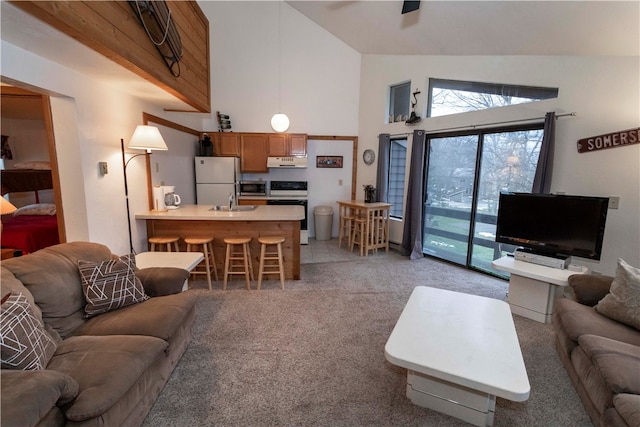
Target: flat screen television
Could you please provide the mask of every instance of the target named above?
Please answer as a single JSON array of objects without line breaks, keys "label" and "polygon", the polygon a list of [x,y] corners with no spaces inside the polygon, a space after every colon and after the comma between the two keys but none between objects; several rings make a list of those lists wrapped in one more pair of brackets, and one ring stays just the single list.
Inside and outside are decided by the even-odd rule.
[{"label": "flat screen television", "polygon": [[500,193],[496,234],[496,242],[520,246],[533,253],[556,257],[575,256],[589,259],[600,260],[608,206],[608,198],[598,197],[520,193]]}]

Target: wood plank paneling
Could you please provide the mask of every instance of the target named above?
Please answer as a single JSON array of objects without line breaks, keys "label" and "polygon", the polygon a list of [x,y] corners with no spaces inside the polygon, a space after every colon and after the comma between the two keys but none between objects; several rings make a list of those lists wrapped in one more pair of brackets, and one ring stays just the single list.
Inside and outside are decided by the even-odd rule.
[{"label": "wood plank paneling", "polygon": [[180,76],[174,76],[140,24],[133,10],[126,1],[11,1],[12,4],[84,44],[117,63],[151,82],[201,112],[210,112],[210,68],[209,45],[209,25],[208,20],[195,1],[168,1],[167,4],[182,41],[183,49],[183,56],[180,62]]}]

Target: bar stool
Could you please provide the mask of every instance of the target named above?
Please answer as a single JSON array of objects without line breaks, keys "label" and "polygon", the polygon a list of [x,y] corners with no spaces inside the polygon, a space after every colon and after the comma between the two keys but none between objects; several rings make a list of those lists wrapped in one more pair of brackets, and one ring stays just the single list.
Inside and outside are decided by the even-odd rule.
[{"label": "bar stool", "polygon": [[[282,252],[282,244],[285,240],[285,238],[281,236],[272,236],[270,237],[259,237],[258,241],[261,245],[258,281],[257,289],[260,290],[261,288],[262,279],[263,275],[275,274],[279,274],[281,286],[281,289],[284,290],[284,268]],[[270,252],[266,250],[269,245],[276,245],[276,250]],[[266,261],[276,261],[276,263],[271,263],[267,264]]]},{"label": "bar stool", "polygon": [[350,251],[353,252],[353,248],[356,243],[360,248],[360,256],[363,256],[365,249],[365,245],[367,237],[365,231],[366,217],[362,216],[358,216],[353,219],[353,229],[351,237]]},{"label": "bar stool", "polygon": [[[226,250],[223,285],[223,290],[226,290],[228,279],[230,275],[239,275],[241,274],[245,276],[246,288],[250,290],[250,279],[253,280],[253,271],[249,244],[253,238],[249,237],[228,237],[223,239],[226,246]],[[236,246],[241,246],[241,251],[236,251]],[[234,267],[242,267],[242,270],[234,270]],[[243,264],[239,264],[234,261],[241,261]]]},{"label": "bar stool", "polygon": [[213,237],[185,237],[184,240],[187,252],[200,252],[200,247],[202,247],[201,251],[204,255],[203,261],[194,268],[191,272],[192,275],[204,274],[206,277],[210,291],[212,289],[211,278],[212,271],[216,281],[218,280],[217,269],[213,247]]},{"label": "bar stool", "polygon": [[151,237],[147,239],[150,245],[150,251],[156,251],[156,245],[160,245],[157,251],[162,251],[162,245],[166,245],[166,252],[171,252],[171,244],[175,245],[174,246],[175,252],[179,252],[178,244],[179,238],[178,236],[165,236],[161,237]]},{"label": "bar stool", "polygon": [[339,219],[339,228],[338,245],[340,249],[342,241],[346,234],[347,243],[347,247],[351,247],[351,238],[353,223],[355,217],[350,211],[349,207],[345,206],[340,206]]}]

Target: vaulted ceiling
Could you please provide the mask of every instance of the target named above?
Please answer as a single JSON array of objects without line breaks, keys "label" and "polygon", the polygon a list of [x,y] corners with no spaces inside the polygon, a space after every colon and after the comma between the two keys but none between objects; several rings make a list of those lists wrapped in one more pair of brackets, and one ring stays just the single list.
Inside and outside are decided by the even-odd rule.
[{"label": "vaulted ceiling", "polygon": [[402,1],[292,1],[287,3],[359,52],[365,54],[408,55],[573,55],[636,56],[640,54],[640,1],[531,1],[509,0],[495,1],[421,0],[419,10],[401,15]]},{"label": "vaulted ceiling", "polygon": [[[402,1],[323,1],[292,0],[285,2],[362,54],[411,55],[569,55],[640,56],[640,1],[529,1],[515,0],[493,1],[442,1],[422,0],[419,11],[401,15]],[[166,108],[189,109],[186,105],[174,97],[67,36],[51,28],[4,0],[0,2],[2,39],[36,54],[119,86],[123,90],[145,99],[160,100]]]}]

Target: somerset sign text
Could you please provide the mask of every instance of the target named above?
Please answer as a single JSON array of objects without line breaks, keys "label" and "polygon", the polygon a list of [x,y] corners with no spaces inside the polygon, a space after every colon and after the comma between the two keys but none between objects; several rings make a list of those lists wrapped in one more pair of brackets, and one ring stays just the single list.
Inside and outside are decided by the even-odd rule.
[{"label": "somerset sign text", "polygon": [[604,149],[640,143],[640,128],[633,129],[606,134],[578,140],[577,145],[577,149],[579,153],[582,153],[596,151]]}]

